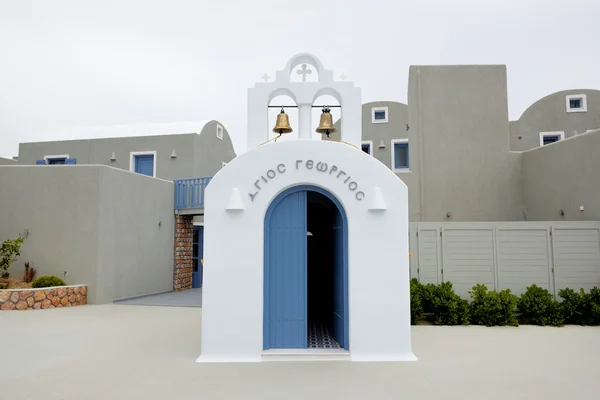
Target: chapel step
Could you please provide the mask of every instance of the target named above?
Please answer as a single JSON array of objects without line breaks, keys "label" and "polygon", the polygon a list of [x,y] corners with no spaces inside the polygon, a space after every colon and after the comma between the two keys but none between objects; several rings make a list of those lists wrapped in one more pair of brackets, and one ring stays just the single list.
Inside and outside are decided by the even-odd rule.
[{"label": "chapel step", "polygon": [[262,361],[350,361],[350,355],[349,351],[342,349],[273,349],[263,351],[262,356]]}]

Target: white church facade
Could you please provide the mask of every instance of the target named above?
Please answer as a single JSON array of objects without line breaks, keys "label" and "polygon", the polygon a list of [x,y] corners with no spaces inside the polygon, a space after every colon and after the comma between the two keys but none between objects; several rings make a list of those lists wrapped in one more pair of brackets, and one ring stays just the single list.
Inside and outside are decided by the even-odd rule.
[{"label": "white church facade", "polygon": [[[407,361],[416,359],[411,351],[409,286],[408,197],[406,185],[384,165],[360,150],[361,91],[349,82],[336,82],[313,55],[302,54],[292,58],[273,83],[260,84],[249,90],[249,118],[248,141],[251,149],[234,159],[213,178],[205,193],[202,336],[201,353],[197,362],[256,362],[273,357],[344,357],[354,361]],[[282,92],[296,100],[299,111],[298,140],[264,142],[268,140],[267,107],[272,98]],[[323,94],[331,95],[339,101],[344,119],[344,134],[339,141],[312,140],[311,109],[316,98]],[[319,72],[319,82],[290,82],[290,75],[294,68],[305,63],[313,65]]]}]

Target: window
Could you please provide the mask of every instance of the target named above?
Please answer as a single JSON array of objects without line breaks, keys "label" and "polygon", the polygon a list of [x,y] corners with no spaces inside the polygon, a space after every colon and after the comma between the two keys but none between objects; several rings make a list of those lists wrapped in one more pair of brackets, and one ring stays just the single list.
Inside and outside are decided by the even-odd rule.
[{"label": "window", "polygon": [[224,167],[229,163],[226,162],[222,162],[222,167]]},{"label": "window", "polygon": [[388,107],[376,107],[372,108],[372,123],[387,123],[388,121]]},{"label": "window", "polygon": [[540,146],[542,146],[556,142],[560,140],[564,139],[564,132],[562,131],[557,131],[555,132],[540,132]]},{"label": "window", "polygon": [[216,135],[218,139],[223,140],[223,128],[222,126],[217,124],[217,131]]},{"label": "window", "polygon": [[47,155],[46,157],[45,155],[43,160],[38,160],[36,161],[36,165],[63,165],[76,164],[76,159],[74,158],[70,158],[69,155]]},{"label": "window", "polygon": [[156,175],[156,151],[142,151],[138,152],[130,152],[130,171],[153,177],[157,176]]},{"label": "window", "polygon": [[392,169],[397,172],[404,172],[409,170],[409,146],[408,139],[396,139],[392,141]]},{"label": "window", "polygon": [[361,147],[362,151],[370,155],[372,155],[372,151],[373,143],[372,141],[363,141],[361,145]]},{"label": "window", "polygon": [[577,95],[566,95],[566,109],[567,113],[582,112],[587,112],[587,96],[584,94]]}]

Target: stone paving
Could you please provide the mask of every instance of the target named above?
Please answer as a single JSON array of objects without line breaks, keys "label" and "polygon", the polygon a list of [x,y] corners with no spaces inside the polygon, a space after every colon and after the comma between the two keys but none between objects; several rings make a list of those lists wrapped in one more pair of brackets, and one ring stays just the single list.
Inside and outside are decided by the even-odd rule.
[{"label": "stone paving", "polygon": [[224,399],[290,400],[301,399],[385,400],[390,399],[485,400],[552,400],[557,399],[598,400],[600,396],[600,328],[576,327],[553,328],[528,326],[487,328],[474,326],[456,327],[417,326],[412,328],[413,350],[420,361],[407,363],[275,362],[240,364],[200,364],[193,362],[200,353],[201,307],[149,307],[112,305],[85,306],[29,312],[0,312],[0,357],[3,367],[0,377],[0,398],[14,400],[37,399],[51,400],[162,399]]}]

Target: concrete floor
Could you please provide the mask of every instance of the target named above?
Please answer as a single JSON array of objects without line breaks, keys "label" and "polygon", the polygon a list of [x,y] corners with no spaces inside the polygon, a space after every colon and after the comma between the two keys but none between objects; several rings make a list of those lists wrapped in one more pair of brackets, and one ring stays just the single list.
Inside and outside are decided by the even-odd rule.
[{"label": "concrete floor", "polygon": [[202,288],[195,288],[179,292],[169,292],[144,296],[123,300],[115,301],[114,304],[125,305],[161,306],[184,307],[202,307]]},{"label": "concrete floor", "polygon": [[316,399],[339,400],[353,399],[388,400],[412,399],[459,400],[474,399],[547,400],[558,399],[599,400],[600,394],[600,329],[579,327],[551,328],[524,326],[517,328],[453,327],[413,326],[413,351],[420,360],[412,363],[373,363],[321,362],[230,364],[198,364],[193,362],[200,352],[200,320],[202,309],[193,307],[147,307],[110,304],[45,310],[0,312],[0,398],[13,400],[30,399],[60,400],[153,399],[248,399],[273,400]]}]

